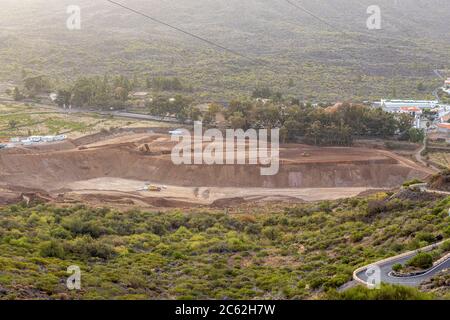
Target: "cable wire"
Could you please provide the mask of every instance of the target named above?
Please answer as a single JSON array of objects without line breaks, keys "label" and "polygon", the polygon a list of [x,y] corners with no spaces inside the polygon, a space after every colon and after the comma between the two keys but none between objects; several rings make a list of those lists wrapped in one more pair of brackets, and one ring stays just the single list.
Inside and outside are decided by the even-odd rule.
[{"label": "cable wire", "polygon": [[172,25],[161,20],[148,15],[148,14],[141,12],[137,10],[115,1],[111,0],[105,0],[114,5],[122,8],[136,14],[146,18],[152,21],[165,26],[201,41],[206,43],[211,46],[222,50],[232,54],[239,57],[246,59],[254,64],[259,65],[264,67],[272,72],[277,73],[276,71],[272,70],[270,66],[260,61],[254,59],[250,57],[235,50],[231,49],[200,36],[180,28]]}]

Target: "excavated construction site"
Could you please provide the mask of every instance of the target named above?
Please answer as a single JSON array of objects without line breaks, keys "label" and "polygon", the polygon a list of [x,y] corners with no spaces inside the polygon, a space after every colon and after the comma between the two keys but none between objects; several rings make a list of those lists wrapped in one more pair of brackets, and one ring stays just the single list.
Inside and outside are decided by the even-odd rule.
[{"label": "excavated construction site", "polygon": [[[281,145],[279,173],[273,176],[261,176],[259,165],[174,165],[171,159],[171,152],[175,144],[166,130],[159,133],[152,131],[103,133],[64,142],[0,150],[0,203],[8,203],[23,199],[38,197],[57,202],[84,202],[105,205],[153,207],[184,207],[202,205],[227,207],[241,202],[288,201],[308,201],[329,200],[350,197],[372,190],[398,187],[407,179],[419,178],[423,179],[434,172],[410,160],[384,150],[336,147],[324,148],[295,144]],[[157,186],[158,191],[147,191],[147,185]]]}]

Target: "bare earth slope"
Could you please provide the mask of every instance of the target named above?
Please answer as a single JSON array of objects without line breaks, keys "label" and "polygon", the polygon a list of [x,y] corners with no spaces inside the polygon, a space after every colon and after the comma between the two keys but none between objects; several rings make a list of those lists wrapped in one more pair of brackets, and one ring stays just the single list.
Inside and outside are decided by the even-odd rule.
[{"label": "bare earth slope", "polygon": [[[411,161],[386,151],[358,148],[322,148],[292,144],[282,146],[280,153],[280,172],[274,176],[260,176],[260,166],[250,165],[173,165],[170,156],[170,151],[173,145],[169,136],[160,134],[128,134],[78,147],[72,141],[59,145],[5,150],[0,153],[0,185],[5,188],[18,187],[41,189],[51,193],[70,190],[82,193],[128,192],[140,197],[152,196],[204,203],[210,203],[222,198],[240,197],[257,199],[282,197],[309,200],[317,200],[355,195],[368,189],[397,187],[406,179],[423,178],[432,173],[429,169],[420,166]],[[170,187],[160,193],[139,192],[145,181]],[[146,142],[151,152],[142,152],[142,146]]]}]

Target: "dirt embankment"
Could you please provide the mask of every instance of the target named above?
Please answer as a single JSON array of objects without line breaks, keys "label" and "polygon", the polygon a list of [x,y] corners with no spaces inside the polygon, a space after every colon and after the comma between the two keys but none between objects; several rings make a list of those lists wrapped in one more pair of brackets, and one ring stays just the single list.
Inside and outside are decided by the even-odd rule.
[{"label": "dirt embankment", "polygon": [[[8,150],[0,152],[0,186],[36,188],[51,192],[58,192],[71,189],[75,183],[102,178],[123,179],[189,188],[214,188],[216,196],[211,202],[220,199],[220,188],[254,188],[254,194],[260,193],[263,197],[270,196],[263,188],[278,189],[286,189],[283,193],[287,194],[293,189],[298,190],[309,188],[362,188],[364,189],[397,187],[406,179],[419,178],[423,179],[430,174],[429,170],[418,165],[411,161],[386,151],[360,148],[321,148],[302,145],[284,145],[280,151],[280,169],[278,174],[273,176],[262,176],[258,165],[176,165],[172,163],[169,152],[174,144],[167,135],[143,133],[109,135],[56,145]],[[110,192],[121,188],[110,184]],[[234,191],[230,190],[223,194],[225,198]]]},{"label": "dirt embankment", "polygon": [[450,192],[450,170],[444,170],[444,171],[433,176],[430,180],[430,181],[427,187],[433,190],[437,190],[441,191]]}]

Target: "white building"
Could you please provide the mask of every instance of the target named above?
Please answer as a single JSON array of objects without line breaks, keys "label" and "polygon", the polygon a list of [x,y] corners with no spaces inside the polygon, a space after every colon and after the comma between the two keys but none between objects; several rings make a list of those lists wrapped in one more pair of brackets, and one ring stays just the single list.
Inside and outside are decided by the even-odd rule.
[{"label": "white building", "polygon": [[441,123],[437,125],[437,131],[442,134],[445,134],[449,139],[450,137],[450,123]]},{"label": "white building", "polygon": [[444,88],[448,90],[450,89],[450,78],[447,78],[447,79],[444,84]]},{"label": "white building", "polygon": [[381,100],[380,105],[382,109],[388,112],[393,113],[407,113],[414,117],[414,127],[419,129],[426,128],[426,123],[429,122],[428,119],[423,119],[422,115],[423,115],[424,110],[434,110],[439,113],[442,108],[439,105],[439,101],[435,100]]},{"label": "white building", "polygon": [[444,82],[444,86],[441,89],[446,93],[449,95],[450,95],[450,78],[449,78]]},{"label": "white building", "polygon": [[432,101],[426,100],[381,100],[381,107],[385,110],[389,112],[400,112],[401,108],[410,107],[415,107],[421,109],[421,110],[426,109],[435,109],[438,105],[439,101],[435,100],[430,100]]}]

